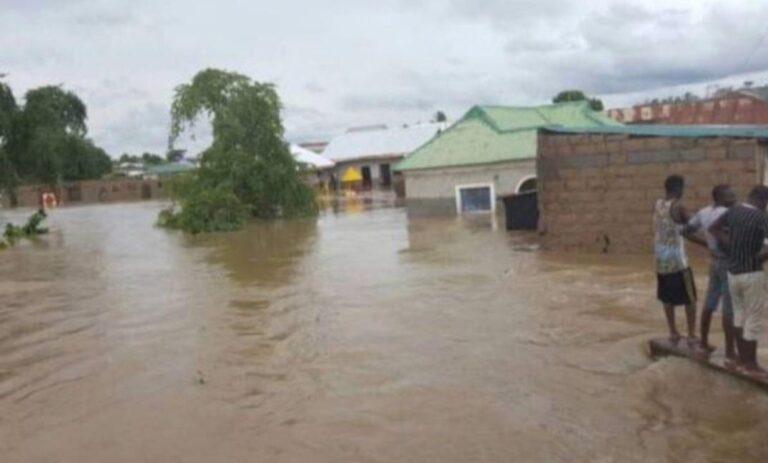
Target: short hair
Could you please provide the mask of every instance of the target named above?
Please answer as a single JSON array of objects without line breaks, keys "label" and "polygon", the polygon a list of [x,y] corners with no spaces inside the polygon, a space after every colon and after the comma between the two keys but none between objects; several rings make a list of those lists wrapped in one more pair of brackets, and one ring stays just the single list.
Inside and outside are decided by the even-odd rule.
[{"label": "short hair", "polygon": [[671,193],[681,193],[684,188],[684,180],[682,176],[678,175],[670,175],[665,179],[664,185],[666,192]]},{"label": "short hair", "polygon": [[730,189],[730,186],[726,184],[717,184],[712,190],[712,197],[715,202],[717,202],[721,200],[729,189]]},{"label": "short hair", "polygon": [[762,185],[758,185],[753,187],[749,195],[750,199],[758,200],[759,201],[768,203],[768,186]]}]

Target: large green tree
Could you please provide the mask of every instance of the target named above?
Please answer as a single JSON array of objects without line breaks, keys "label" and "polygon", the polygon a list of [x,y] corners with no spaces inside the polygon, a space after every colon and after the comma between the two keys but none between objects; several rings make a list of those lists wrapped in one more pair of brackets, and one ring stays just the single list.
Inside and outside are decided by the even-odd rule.
[{"label": "large green tree", "polygon": [[603,102],[597,98],[589,98],[582,90],[565,90],[558,93],[553,99],[553,103],[569,102],[574,101],[588,101],[591,108],[596,111],[602,111],[604,108]]},{"label": "large green tree", "polygon": [[46,86],[30,90],[26,93],[23,106],[17,106],[10,87],[0,81],[0,188],[13,195],[13,191],[21,182],[53,184],[64,181],[98,178],[111,170],[111,162],[108,155],[86,138],[87,130],[86,122],[87,114],[86,106],[78,96],[57,86]]},{"label": "large green tree", "polygon": [[280,100],[272,84],[257,82],[241,74],[214,69],[207,69],[198,73],[191,82],[177,87],[172,107],[171,146],[184,130],[193,125],[200,115],[206,115],[212,122],[213,143],[201,155],[199,169],[177,184],[176,190],[180,211],[163,213],[160,222],[194,232],[229,230],[239,228],[250,218],[296,217],[316,214],[317,208],[312,190],[303,182],[300,170],[283,139],[283,127],[280,117]]}]

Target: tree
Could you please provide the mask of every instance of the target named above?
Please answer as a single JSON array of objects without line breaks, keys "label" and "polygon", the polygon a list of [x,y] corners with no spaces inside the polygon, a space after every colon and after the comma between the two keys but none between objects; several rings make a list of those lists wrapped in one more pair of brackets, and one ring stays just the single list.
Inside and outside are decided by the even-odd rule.
[{"label": "tree", "polygon": [[553,98],[552,102],[555,103],[578,101],[588,101],[591,108],[595,111],[603,111],[604,106],[601,100],[596,98],[589,98],[580,90],[565,90],[560,92]]},{"label": "tree", "polygon": [[283,140],[283,127],[280,118],[280,100],[272,84],[256,82],[241,74],[214,69],[207,69],[198,73],[191,82],[177,86],[171,112],[170,150],[173,143],[185,129],[193,125],[200,114],[207,114],[212,120],[213,143],[200,156],[200,168],[177,183],[174,194],[181,209],[161,213],[160,223],[192,232],[223,231],[239,228],[251,217],[267,219],[313,215],[317,212],[313,191],[302,181],[300,168],[291,155],[288,146]]},{"label": "tree", "polygon": [[111,161],[108,155],[86,138],[87,130],[86,122],[87,112],[85,104],[73,93],[56,86],[46,86],[27,91],[23,108],[18,106],[9,87],[0,82],[0,188],[9,193],[13,202],[15,187],[24,182],[39,182],[54,185],[63,180],[76,180],[100,177],[111,170]]},{"label": "tree", "polygon": [[166,161],[171,163],[178,162],[184,159],[185,154],[187,150],[181,149],[169,149],[166,154]]},{"label": "tree", "polygon": [[144,152],[141,157],[142,162],[146,165],[159,165],[165,163],[166,159],[159,155],[147,152]]},{"label": "tree", "polygon": [[447,121],[447,117],[445,113],[442,111],[440,110],[436,112],[435,116],[434,121],[440,123],[438,122],[443,122]]}]

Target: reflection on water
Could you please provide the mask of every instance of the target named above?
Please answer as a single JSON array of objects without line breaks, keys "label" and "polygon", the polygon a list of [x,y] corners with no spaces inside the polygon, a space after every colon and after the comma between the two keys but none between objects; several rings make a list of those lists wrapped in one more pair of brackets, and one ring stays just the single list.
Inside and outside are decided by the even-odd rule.
[{"label": "reflection on water", "polygon": [[253,224],[241,232],[190,237],[152,227],[160,203],[84,207],[55,211],[50,219],[52,235],[0,252],[0,450],[3,462],[202,461],[597,461],[765,461],[768,401],[758,389],[677,359],[649,362],[643,347],[647,337],[664,331],[647,257],[565,256],[538,251],[535,235],[507,233],[487,222],[454,218],[408,219],[402,209],[361,201],[348,212],[342,203],[314,220]]}]

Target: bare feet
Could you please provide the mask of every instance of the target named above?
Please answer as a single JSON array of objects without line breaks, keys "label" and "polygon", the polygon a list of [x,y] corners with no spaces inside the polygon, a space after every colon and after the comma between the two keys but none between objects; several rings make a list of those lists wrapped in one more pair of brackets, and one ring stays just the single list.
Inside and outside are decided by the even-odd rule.
[{"label": "bare feet", "polygon": [[699,349],[704,351],[708,353],[711,353],[715,351],[716,347],[707,343],[700,342],[699,345]]},{"label": "bare feet", "polygon": [[768,380],[768,371],[767,371],[758,365],[745,365],[742,371],[746,374],[752,378],[757,380],[764,381]]},{"label": "bare feet", "polygon": [[724,363],[725,368],[726,368],[731,371],[736,372],[740,372],[742,368],[740,367],[742,367],[741,363],[737,358],[733,357],[734,358],[725,358]]}]

